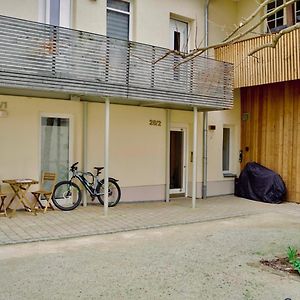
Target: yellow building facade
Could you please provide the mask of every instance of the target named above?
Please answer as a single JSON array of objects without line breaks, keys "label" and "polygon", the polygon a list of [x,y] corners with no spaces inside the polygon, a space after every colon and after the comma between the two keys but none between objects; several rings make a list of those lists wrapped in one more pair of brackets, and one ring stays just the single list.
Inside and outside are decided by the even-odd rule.
[{"label": "yellow building facade", "polygon": [[[37,94],[22,94],[22,90],[8,89],[2,83],[0,91],[0,102],[5,113],[0,118],[0,179],[17,178],[40,178],[42,172],[53,167],[56,172],[66,173],[67,167],[76,161],[80,161],[80,167],[88,170],[104,164],[104,127],[105,105],[101,103],[81,101],[80,95],[71,96],[71,100],[58,97],[57,94],[45,91]],[[170,193],[191,196],[191,191],[193,152],[193,111],[170,108],[147,107],[149,105],[126,105],[120,101],[120,104],[112,104],[110,114],[110,174],[119,180],[122,191],[122,201],[166,200],[166,176],[170,176]],[[61,0],[55,2],[59,9],[56,18],[57,25],[81,31],[105,35],[111,30],[112,34],[120,32],[120,28],[115,29],[110,23],[122,16],[122,21],[128,28],[128,39],[137,42],[165,48],[175,48],[177,43],[188,51],[204,43],[205,33],[205,16],[206,2],[199,0],[137,0],[127,1],[85,0]],[[240,127],[240,94],[237,88],[234,93],[234,107],[229,110],[208,112],[208,131],[207,136],[208,164],[208,196],[228,194],[234,193],[234,175],[239,173]],[[247,1],[210,1],[208,13],[208,42],[213,43],[221,40],[247,11],[251,10]],[[0,15],[45,23],[55,22],[55,5],[48,0],[5,1],[0,0]],[[200,108],[198,113],[197,182],[197,197],[201,197],[202,173],[203,164],[202,159],[202,122],[203,114]],[[224,149],[224,128],[230,131]],[[172,157],[167,155],[168,147]],[[173,33],[178,31],[180,35]]]}]

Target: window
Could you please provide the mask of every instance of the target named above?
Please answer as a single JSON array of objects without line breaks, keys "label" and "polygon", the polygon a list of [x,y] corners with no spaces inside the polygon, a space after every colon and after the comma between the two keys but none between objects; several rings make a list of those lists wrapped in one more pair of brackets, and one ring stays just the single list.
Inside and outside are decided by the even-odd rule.
[{"label": "window", "polygon": [[129,40],[130,15],[130,3],[126,1],[116,0],[107,0],[107,36],[124,40]]},{"label": "window", "polygon": [[50,24],[59,26],[60,22],[60,0],[51,0],[49,4],[49,22]]},{"label": "window", "polygon": [[229,172],[230,170],[230,154],[231,148],[230,150],[231,138],[231,132],[230,128],[223,128],[223,166],[223,172]]},{"label": "window", "polygon": [[173,19],[170,19],[170,47],[171,49],[184,52],[188,52],[188,23]]},{"label": "window", "polygon": [[70,118],[63,118],[52,116],[42,116],[41,119],[41,172],[46,171],[55,172],[58,176],[59,181],[68,179],[68,175],[70,156]]},{"label": "window", "polygon": [[70,18],[71,10],[71,0],[40,0],[39,13],[39,21],[47,23],[52,25],[66,27],[70,27],[70,23],[71,17]]},{"label": "window", "polygon": [[295,5],[295,23],[300,22],[300,0],[296,2]]},{"label": "window", "polygon": [[[268,31],[271,32],[277,31],[283,28],[284,24],[284,10],[282,9],[280,10],[274,14],[268,17],[267,20]],[[267,4],[267,11],[268,13],[278,7],[282,5],[284,1],[282,0],[275,0],[277,1],[273,1]]]},{"label": "window", "polygon": [[[300,0],[298,0],[294,3],[289,5],[268,17],[267,22],[267,31],[270,32],[277,32],[288,26],[290,26],[298,22],[300,22]],[[284,4],[287,0],[277,0],[275,1],[271,1],[271,2],[267,4],[267,12],[270,12],[280,6]]]}]

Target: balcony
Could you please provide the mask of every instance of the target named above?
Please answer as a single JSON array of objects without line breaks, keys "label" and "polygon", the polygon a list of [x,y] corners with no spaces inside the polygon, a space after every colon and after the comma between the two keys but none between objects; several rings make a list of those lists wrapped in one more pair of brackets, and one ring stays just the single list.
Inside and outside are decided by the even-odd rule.
[{"label": "balcony", "polygon": [[234,64],[234,88],[236,88],[267,84],[300,79],[300,30],[295,30],[282,36],[275,49],[271,48],[265,48],[251,56],[248,55],[251,51],[260,46],[271,42],[274,35],[270,34],[246,40],[215,49],[215,57],[220,60],[229,62]]},{"label": "balcony", "polygon": [[5,94],[23,95],[67,99],[75,97],[88,101],[102,101],[106,97],[110,97],[112,103],[120,103],[171,108],[190,109],[195,106],[204,110],[214,110],[231,108],[233,104],[233,68],[231,64],[200,57],[176,67],[183,59],[179,56],[172,54],[156,63],[153,63],[166,54],[167,49],[139,43],[119,40],[100,35],[3,16],[0,16],[0,93]]}]

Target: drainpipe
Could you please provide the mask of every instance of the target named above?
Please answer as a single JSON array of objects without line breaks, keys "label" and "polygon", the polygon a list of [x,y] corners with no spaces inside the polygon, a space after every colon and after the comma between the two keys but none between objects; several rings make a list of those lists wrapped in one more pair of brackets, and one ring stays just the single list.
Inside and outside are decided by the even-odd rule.
[{"label": "drainpipe", "polygon": [[209,112],[205,111],[203,113],[203,162],[202,177],[203,181],[202,186],[202,198],[205,199],[206,199],[207,195],[207,163],[208,163],[207,159],[207,155],[208,149],[207,144],[208,118],[208,113]]},{"label": "drainpipe", "polygon": [[194,107],[194,111],[193,134],[193,169],[192,188],[192,207],[193,209],[196,208],[197,187],[197,154],[198,134],[198,114],[197,107]]},{"label": "drainpipe", "polygon": [[108,216],[108,193],[109,175],[108,177],[109,171],[109,147],[110,119],[110,102],[109,98],[105,98],[105,124],[104,145],[104,216]]},{"label": "drainpipe", "polygon": [[[209,8],[209,4],[210,0],[206,0],[205,7],[204,25],[205,33],[204,47],[207,47],[208,45],[208,18]],[[207,56],[207,51],[205,55]]]},{"label": "drainpipe", "polygon": [[171,113],[170,109],[167,109],[166,112],[166,182],[165,197],[165,201],[168,202],[170,201],[170,125]]},{"label": "drainpipe", "polygon": [[[207,151],[208,153],[207,145],[207,141],[208,121],[208,112],[204,110],[203,115],[203,159],[202,178],[202,182],[203,180],[202,187],[202,198],[206,200],[207,194]],[[209,4],[209,0],[206,0],[205,7],[205,14],[204,18],[205,24],[204,22],[205,34],[205,47],[209,46],[208,45],[208,22]],[[207,51],[205,55],[207,56]]]},{"label": "drainpipe", "polygon": [[[82,150],[83,162],[83,171],[86,172],[87,172],[87,164],[88,160],[87,158],[88,154],[87,152],[88,134],[88,102],[83,102],[83,122],[82,126],[83,130],[83,138],[82,142],[83,146]],[[83,206],[86,207],[87,205],[87,199],[88,197],[86,189],[83,194]]]}]

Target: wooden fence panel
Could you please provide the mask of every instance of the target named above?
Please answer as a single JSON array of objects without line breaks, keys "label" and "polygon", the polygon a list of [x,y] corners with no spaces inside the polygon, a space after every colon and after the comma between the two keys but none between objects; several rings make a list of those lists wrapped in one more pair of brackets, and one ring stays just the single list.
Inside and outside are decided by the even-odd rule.
[{"label": "wooden fence panel", "polygon": [[245,40],[226,46],[215,49],[215,55],[216,59],[232,63],[234,64],[234,87],[236,88],[259,85],[300,79],[300,30],[295,30],[283,36],[279,41],[275,49],[271,48],[266,48],[256,53],[252,56],[247,55],[258,46],[271,42],[274,36],[273,34],[264,35],[259,37]]},{"label": "wooden fence panel", "polygon": [[279,173],[285,181],[288,191],[288,200],[300,203],[300,103],[300,80],[287,82],[241,89],[241,110],[242,116],[248,115],[248,118],[243,118],[241,132],[241,147],[244,153],[244,159],[241,166],[243,168],[248,161],[255,161]]}]

